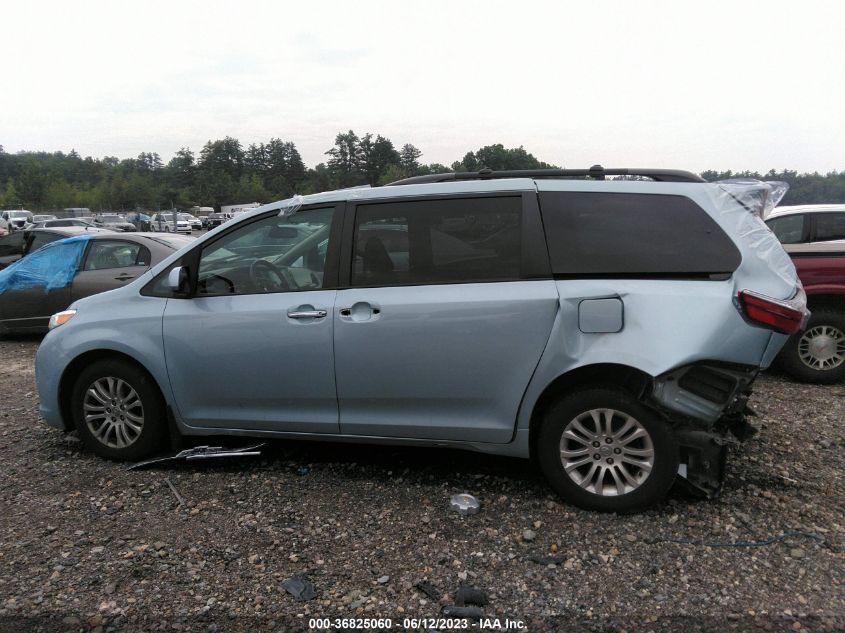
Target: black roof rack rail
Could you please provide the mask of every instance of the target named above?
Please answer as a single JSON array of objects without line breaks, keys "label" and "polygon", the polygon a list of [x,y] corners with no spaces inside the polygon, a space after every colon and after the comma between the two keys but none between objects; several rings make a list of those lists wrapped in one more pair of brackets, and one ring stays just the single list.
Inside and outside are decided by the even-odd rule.
[{"label": "black roof rack rail", "polygon": [[550,169],[494,171],[488,168],[475,172],[451,172],[410,177],[389,183],[387,186],[435,183],[454,181],[514,178],[566,178],[589,177],[599,180],[604,180],[606,176],[632,176],[649,178],[655,181],[664,182],[706,182],[703,178],[691,172],[679,170],[624,168],[604,168],[600,165],[595,165],[588,169]]}]

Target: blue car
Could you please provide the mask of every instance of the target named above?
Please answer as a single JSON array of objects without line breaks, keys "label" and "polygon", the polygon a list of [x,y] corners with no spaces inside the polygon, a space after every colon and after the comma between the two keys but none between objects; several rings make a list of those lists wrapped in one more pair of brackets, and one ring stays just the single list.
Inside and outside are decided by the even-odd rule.
[{"label": "blue car", "polygon": [[804,295],[790,259],[761,219],[783,191],[762,182],[708,183],[685,171],[585,169],[419,176],[384,187],[348,189],[287,200],[257,208],[199,238],[124,287],[75,302],[69,309],[55,314],[36,358],[41,413],[51,427],[78,432],[91,451],[114,460],[137,460],[166,448],[168,437],[230,435],[453,447],[537,459],[552,488],[571,503],[596,510],[633,512],[660,501],[678,477],[704,495],[718,494],[728,439],[747,437],[746,404],[754,378],[807,319]]}]

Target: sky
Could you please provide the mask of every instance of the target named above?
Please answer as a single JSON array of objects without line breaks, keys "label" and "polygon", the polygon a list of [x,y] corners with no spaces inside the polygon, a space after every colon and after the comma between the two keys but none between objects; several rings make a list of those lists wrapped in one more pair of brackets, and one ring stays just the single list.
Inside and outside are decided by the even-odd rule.
[{"label": "sky", "polygon": [[36,2],[3,2],[0,23],[0,144],[7,150],[77,151],[84,156],[129,158],[141,152],[158,152],[166,162],[182,146],[198,152],[207,141],[233,135],[245,146],[275,137],[295,143],[309,167],[324,161],[338,131],[382,134],[399,146],[410,142],[423,151],[422,161],[448,164],[485,145],[522,146],[541,160],[566,167],[662,167],[696,171],[794,169],[801,172],[845,170],[845,3],[832,1],[590,2],[400,2],[345,1],[275,2],[40,0]]}]

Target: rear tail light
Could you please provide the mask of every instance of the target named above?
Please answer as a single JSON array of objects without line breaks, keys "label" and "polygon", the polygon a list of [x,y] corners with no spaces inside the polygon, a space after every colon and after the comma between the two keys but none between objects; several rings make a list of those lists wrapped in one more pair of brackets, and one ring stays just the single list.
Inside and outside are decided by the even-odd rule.
[{"label": "rear tail light", "polygon": [[806,295],[800,286],[795,294],[790,300],[779,300],[748,290],[743,290],[738,293],[738,300],[742,311],[749,321],[756,323],[785,334],[792,334],[802,329],[808,316],[806,309]]}]

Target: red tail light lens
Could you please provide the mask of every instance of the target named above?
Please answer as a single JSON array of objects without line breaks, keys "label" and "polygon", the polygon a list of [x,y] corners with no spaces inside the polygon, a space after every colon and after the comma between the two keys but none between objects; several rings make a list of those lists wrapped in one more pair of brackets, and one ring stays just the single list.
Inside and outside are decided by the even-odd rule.
[{"label": "red tail light lens", "polygon": [[799,331],[803,327],[806,316],[806,296],[802,288],[799,288],[795,296],[789,300],[778,300],[747,290],[743,290],[738,293],[738,300],[744,314],[751,321],[785,334],[792,334]]}]

